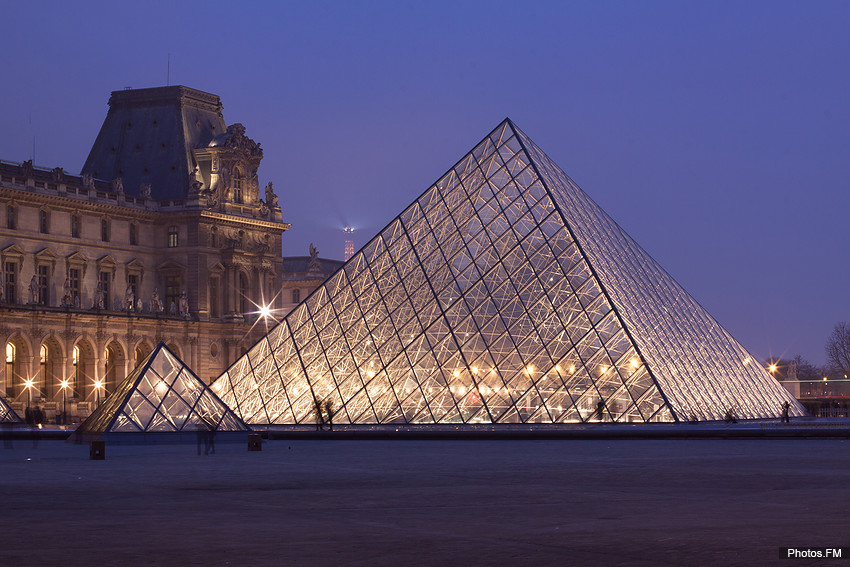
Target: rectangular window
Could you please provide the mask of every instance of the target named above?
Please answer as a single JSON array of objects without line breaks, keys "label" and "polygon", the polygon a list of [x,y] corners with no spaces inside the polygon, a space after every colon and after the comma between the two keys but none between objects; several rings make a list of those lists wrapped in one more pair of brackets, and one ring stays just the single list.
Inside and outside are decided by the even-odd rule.
[{"label": "rectangular window", "polygon": [[39,227],[40,233],[45,234],[49,233],[49,216],[47,211],[41,210],[39,213]]},{"label": "rectangular window", "polygon": [[7,217],[6,219],[7,223],[7,229],[14,230],[16,229],[17,211],[13,205],[7,205],[6,213]]},{"label": "rectangular window", "polygon": [[218,278],[211,278],[209,288],[209,295],[210,317],[219,317],[219,291]]},{"label": "rectangular window", "polygon": [[14,304],[17,303],[16,285],[17,277],[17,262],[6,262],[4,270],[5,288],[5,301],[10,304]]},{"label": "rectangular window", "polygon": [[176,314],[178,309],[180,296],[180,276],[166,276],[166,283],[165,308],[169,314]]},{"label": "rectangular window", "polygon": [[79,307],[80,297],[80,270],[76,268],[71,268],[68,275],[69,285],[69,292],[71,297],[72,303],[75,307]]},{"label": "rectangular window", "polygon": [[135,298],[138,298],[138,275],[132,274],[128,276],[128,284]]},{"label": "rectangular window", "polygon": [[168,232],[168,244],[167,242],[168,247],[178,247],[178,228],[175,226],[170,226]]},{"label": "rectangular window", "polygon": [[37,269],[38,297],[38,303],[41,305],[48,305],[49,301],[48,291],[49,273],[49,266],[45,265],[39,265]]},{"label": "rectangular window", "polygon": [[102,241],[107,242],[110,240],[109,229],[109,222],[105,219],[101,219],[101,237]]},{"label": "rectangular window", "polygon": [[71,236],[75,238],[80,238],[81,232],[81,219],[79,215],[71,215]]},{"label": "rectangular window", "polygon": [[300,303],[300,289],[293,289],[291,293],[292,299],[292,303]]},{"label": "rectangular window", "polygon": [[130,245],[137,245],[137,226],[135,223],[131,223],[129,227],[129,241]]},{"label": "rectangular window", "polygon": [[102,306],[98,305],[99,308],[110,309],[110,285],[111,273],[107,271],[103,271],[99,273],[98,290],[101,295],[102,293]]}]

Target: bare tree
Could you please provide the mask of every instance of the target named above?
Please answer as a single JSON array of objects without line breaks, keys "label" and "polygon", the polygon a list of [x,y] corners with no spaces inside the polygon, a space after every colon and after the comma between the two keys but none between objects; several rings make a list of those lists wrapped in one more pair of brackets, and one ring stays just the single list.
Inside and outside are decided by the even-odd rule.
[{"label": "bare tree", "polygon": [[826,343],[826,351],[828,364],[840,373],[846,374],[850,373],[850,325],[846,322],[839,322],[835,326]]}]

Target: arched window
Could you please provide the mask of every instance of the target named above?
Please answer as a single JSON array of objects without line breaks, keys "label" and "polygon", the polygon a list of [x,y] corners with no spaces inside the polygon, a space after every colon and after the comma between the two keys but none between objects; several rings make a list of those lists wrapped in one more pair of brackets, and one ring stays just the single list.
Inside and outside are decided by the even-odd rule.
[{"label": "arched window", "polygon": [[120,351],[120,347],[114,344],[109,344],[105,351],[105,388],[104,397],[109,395],[114,391],[118,381],[121,377],[120,372],[123,365],[123,358]]},{"label": "arched window", "polygon": [[7,397],[11,399],[15,398],[17,394],[16,388],[18,382],[15,375],[16,350],[15,345],[10,342],[6,344],[6,389]]},{"label": "arched window", "polygon": [[239,169],[234,169],[233,182],[233,200],[235,203],[242,204],[243,202],[242,176]]},{"label": "arched window", "polygon": [[48,348],[44,343],[40,349],[40,373],[42,384],[42,389],[45,393],[45,397],[48,396],[47,392],[49,381],[48,376],[49,370],[48,361],[49,355]]},{"label": "arched window", "polygon": [[150,354],[151,350],[150,346],[146,343],[142,342],[135,348],[134,359],[135,366],[137,366]]},{"label": "arched window", "polygon": [[87,383],[88,361],[88,356],[84,352],[80,345],[75,345],[72,354],[73,371],[71,388],[72,396],[81,400],[85,400],[87,391],[89,386]]}]

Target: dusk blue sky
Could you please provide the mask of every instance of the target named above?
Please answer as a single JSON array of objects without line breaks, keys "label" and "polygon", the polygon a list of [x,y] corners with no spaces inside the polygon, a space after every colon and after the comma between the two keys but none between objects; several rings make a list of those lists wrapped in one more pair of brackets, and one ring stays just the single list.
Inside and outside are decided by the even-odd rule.
[{"label": "dusk blue sky", "polygon": [[3,2],[0,160],[21,161],[35,157],[35,164],[79,172],[105,117],[110,91],[166,85],[170,52],[170,81],[220,95],[227,124],[241,122],[265,151],[259,182],[274,181],[290,231],[284,235],[284,256],[305,255],[312,241],[324,257],[343,258],[343,225],[353,225],[358,249],[499,123],[509,116],[722,324],[755,355],[764,358],[800,354],[818,364],[825,362],[823,345],[835,322],[850,321],[850,190],[850,33],[850,2],[497,2],[480,2]]}]

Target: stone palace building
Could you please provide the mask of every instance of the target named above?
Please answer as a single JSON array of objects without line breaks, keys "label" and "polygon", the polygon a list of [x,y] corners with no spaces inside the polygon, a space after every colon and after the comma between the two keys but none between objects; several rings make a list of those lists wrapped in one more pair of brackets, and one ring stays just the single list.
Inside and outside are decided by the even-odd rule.
[{"label": "stone palace building", "polygon": [[[281,297],[284,272],[281,237],[290,225],[285,223],[271,182],[261,189],[257,174],[264,152],[239,123],[226,125],[219,96],[181,86],[115,91],[109,101],[109,111],[79,176],[61,169],[37,167],[31,163],[0,162],[0,344],[5,346],[5,363],[0,371],[0,393],[20,414],[28,404],[41,406],[49,419],[59,419],[63,411],[76,420],[88,414],[159,341],[163,341],[206,381],[211,381],[267,331],[267,320],[258,313],[267,305],[274,313],[291,306],[292,291]],[[302,285],[304,296],[324,278],[316,261]]]}]

